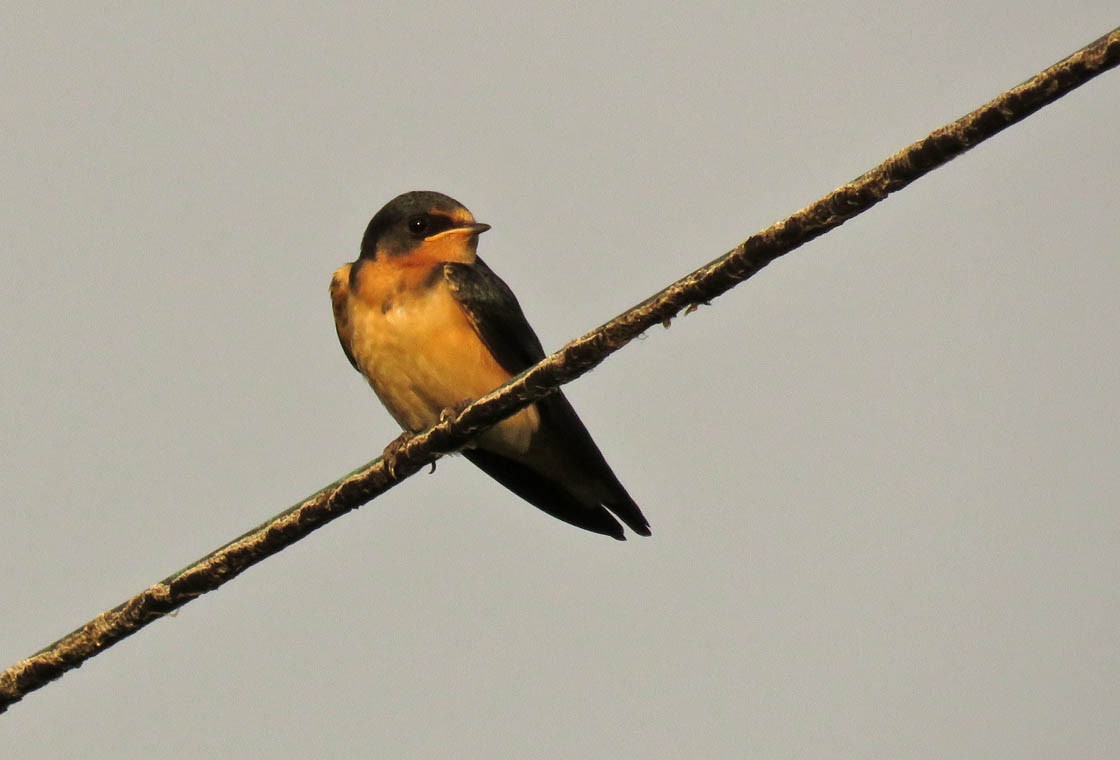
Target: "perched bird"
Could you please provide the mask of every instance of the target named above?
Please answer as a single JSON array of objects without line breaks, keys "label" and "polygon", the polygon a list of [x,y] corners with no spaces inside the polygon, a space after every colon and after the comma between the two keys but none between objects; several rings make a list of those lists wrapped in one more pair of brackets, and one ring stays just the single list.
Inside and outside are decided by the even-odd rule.
[{"label": "perched bird", "polygon": [[[445,411],[482,396],[544,358],[545,352],[510,289],[476,254],[478,236],[489,229],[456,200],[437,192],[415,191],[396,197],[375,214],[364,233],[358,260],[335,271],[330,288],[338,337],[349,361],[367,380],[407,437],[435,425]],[[550,515],[584,529],[624,540],[624,531],[615,516],[640,535],[650,535],[649,523],[613,472],[564,394],[556,392],[482,433],[461,451],[466,458],[507,488]]]}]

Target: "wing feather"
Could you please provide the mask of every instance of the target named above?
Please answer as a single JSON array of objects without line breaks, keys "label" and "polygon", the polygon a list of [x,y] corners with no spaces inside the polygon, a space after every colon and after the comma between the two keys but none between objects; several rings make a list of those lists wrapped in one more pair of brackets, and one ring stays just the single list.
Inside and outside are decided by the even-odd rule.
[{"label": "wing feather", "polygon": [[[524,463],[479,448],[462,452],[468,459],[515,493],[549,514],[583,528],[622,539],[621,528],[608,511],[613,512],[638,534],[650,535],[648,522],[613,472],[588,431],[564,395],[558,391],[535,404],[541,414],[544,444],[558,449],[555,453],[572,476],[585,479],[583,492],[594,491],[594,500],[577,497],[570,488]],[[543,348],[511,290],[480,258],[474,264],[448,263],[444,265],[444,275],[452,292],[489,350],[504,369],[515,375],[534,365],[546,356]]]}]

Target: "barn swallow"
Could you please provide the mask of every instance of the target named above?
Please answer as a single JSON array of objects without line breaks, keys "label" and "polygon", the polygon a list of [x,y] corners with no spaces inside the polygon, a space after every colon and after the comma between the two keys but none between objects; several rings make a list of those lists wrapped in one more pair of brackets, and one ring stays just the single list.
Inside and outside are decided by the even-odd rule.
[{"label": "barn swallow", "polygon": [[[362,239],[359,259],[336,270],[330,287],[337,333],[348,360],[363,375],[408,438],[438,423],[445,412],[490,392],[546,356],[512,291],[476,254],[479,235],[489,229],[458,201],[437,192],[418,191],[397,196],[373,216]],[[613,472],[564,394],[558,391],[520,411],[476,437],[460,453],[503,486],[550,515],[584,529],[624,540],[624,532],[616,517],[638,534],[650,536],[649,523]]]}]

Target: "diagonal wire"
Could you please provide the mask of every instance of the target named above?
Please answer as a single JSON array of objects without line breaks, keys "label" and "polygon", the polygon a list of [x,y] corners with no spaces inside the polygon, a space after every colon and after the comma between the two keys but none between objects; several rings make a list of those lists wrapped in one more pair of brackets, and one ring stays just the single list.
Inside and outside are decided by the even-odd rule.
[{"label": "diagonal wire", "polygon": [[675,282],[648,299],[567,345],[498,389],[475,401],[458,415],[413,438],[400,451],[392,472],[379,457],[227,544],[104,613],[54,643],[0,673],[0,711],[140,629],[199,596],[216,589],[245,570],[388,490],[443,454],[453,452],[483,430],[592,369],[644,331],[711,300],[760,271],[766,264],[862,213],[915,180],[1120,63],[1120,27],[970,113],[901,150],[870,171],[748,239],[729,252]]}]

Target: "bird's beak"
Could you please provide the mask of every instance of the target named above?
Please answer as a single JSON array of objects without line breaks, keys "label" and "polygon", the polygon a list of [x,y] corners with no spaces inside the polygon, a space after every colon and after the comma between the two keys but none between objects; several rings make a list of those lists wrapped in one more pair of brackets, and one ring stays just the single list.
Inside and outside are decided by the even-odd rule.
[{"label": "bird's beak", "polygon": [[490,229],[490,225],[482,223],[474,223],[450,228],[425,239],[428,241],[432,241],[447,237],[455,237],[472,238]]}]

